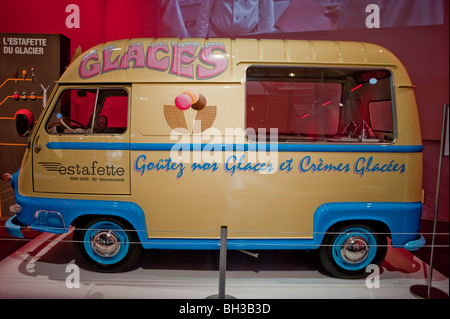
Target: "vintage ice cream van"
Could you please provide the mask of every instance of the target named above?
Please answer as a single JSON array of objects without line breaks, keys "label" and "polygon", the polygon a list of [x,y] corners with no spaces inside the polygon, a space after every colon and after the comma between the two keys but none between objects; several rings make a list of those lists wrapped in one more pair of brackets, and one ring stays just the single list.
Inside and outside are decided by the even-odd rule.
[{"label": "vintage ice cream van", "polygon": [[15,117],[19,135],[30,137],[21,168],[12,178],[16,201],[10,210],[16,214],[7,223],[10,232],[19,237],[21,226],[52,233],[65,233],[72,226],[76,252],[82,261],[97,271],[124,271],[138,259],[141,249],[219,249],[220,226],[228,226],[228,249],[264,250],[268,249],[317,250],[320,261],[331,275],[348,278],[364,276],[367,265],[383,263],[388,243],[397,248],[418,249],[425,243],[419,232],[422,207],[422,147],[417,108],[412,84],[401,62],[386,49],[369,43],[286,40],[220,39],[133,39],[112,42],[96,46],[74,59],[60,79],[36,125],[31,114],[21,110]]}]

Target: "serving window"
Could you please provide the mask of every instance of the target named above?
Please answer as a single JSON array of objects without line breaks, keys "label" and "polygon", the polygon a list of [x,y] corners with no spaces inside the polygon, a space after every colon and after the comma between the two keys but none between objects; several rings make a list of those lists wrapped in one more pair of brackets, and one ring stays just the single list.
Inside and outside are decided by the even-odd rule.
[{"label": "serving window", "polygon": [[278,129],[278,142],[306,142],[385,143],[394,141],[394,115],[391,89],[392,85],[391,74],[388,70],[374,69],[304,68],[257,66],[248,68],[246,76],[246,127],[250,133],[254,130],[255,134],[248,134],[249,140],[261,139],[265,132],[269,133],[271,129]]}]

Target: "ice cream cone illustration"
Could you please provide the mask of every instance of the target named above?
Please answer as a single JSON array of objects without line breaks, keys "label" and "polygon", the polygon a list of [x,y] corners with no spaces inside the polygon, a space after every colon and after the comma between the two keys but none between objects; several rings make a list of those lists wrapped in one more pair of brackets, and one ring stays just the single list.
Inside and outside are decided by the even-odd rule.
[{"label": "ice cream cone illustration", "polygon": [[172,129],[184,134],[188,134],[188,129],[186,123],[185,117],[183,111],[176,107],[177,106],[168,105],[164,105],[164,115],[166,119],[167,122]]},{"label": "ice cream cone illustration", "polygon": [[215,106],[205,106],[205,107],[198,111],[197,112],[193,129],[193,133],[199,133],[204,131],[210,128],[213,124],[216,117],[217,111],[217,107]]}]

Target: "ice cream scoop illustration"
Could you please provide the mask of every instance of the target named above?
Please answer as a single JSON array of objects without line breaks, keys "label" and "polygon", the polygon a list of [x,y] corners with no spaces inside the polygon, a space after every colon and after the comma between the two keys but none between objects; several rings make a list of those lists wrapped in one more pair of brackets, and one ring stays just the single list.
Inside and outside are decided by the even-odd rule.
[{"label": "ice cream scoop illustration", "polygon": [[177,96],[175,100],[175,104],[178,109],[182,111],[189,109],[192,105],[192,99],[189,95],[185,94],[181,94]]},{"label": "ice cream scoop illustration", "polygon": [[192,108],[192,110],[197,111],[195,118],[194,124],[192,129],[192,133],[199,133],[204,131],[212,126],[216,117],[217,111],[217,106],[207,106],[207,101],[205,96],[193,89],[189,89],[184,91],[175,98],[175,105],[164,105],[164,115],[169,126],[173,129],[181,133],[188,134],[189,130],[187,125],[184,112]]}]

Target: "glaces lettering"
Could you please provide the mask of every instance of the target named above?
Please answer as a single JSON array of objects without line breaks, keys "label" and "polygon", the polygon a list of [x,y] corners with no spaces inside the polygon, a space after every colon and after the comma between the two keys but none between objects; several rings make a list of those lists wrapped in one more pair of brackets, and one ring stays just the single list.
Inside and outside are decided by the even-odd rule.
[{"label": "glaces lettering", "polygon": [[406,170],[406,165],[404,164],[395,163],[393,159],[387,164],[377,163],[373,163],[373,156],[371,156],[367,159],[361,156],[355,163],[354,168],[355,175],[356,174],[363,176],[366,171],[371,173],[378,172],[397,172],[404,173]]},{"label": "glaces lettering", "polygon": [[237,156],[232,155],[225,161],[224,166],[224,170],[232,176],[238,171],[249,171],[263,173],[261,174],[267,173],[269,174],[273,172],[275,168],[271,163],[250,163],[252,162],[245,163],[245,155],[241,156],[237,162]]},{"label": "glaces lettering", "polygon": [[[167,42],[161,42],[159,43],[149,44],[146,49],[142,43],[131,43],[124,54],[113,57],[114,51],[118,50],[115,45],[111,45],[104,48],[100,54],[96,50],[92,50],[82,58],[79,68],[79,77],[86,79],[108,72],[119,70],[145,68],[157,71],[167,71],[173,75],[192,79],[203,80],[209,79],[217,76],[221,74],[226,70],[228,63],[226,56],[226,50],[223,43],[209,43],[203,46],[197,42],[185,42],[181,43],[175,42],[171,42],[171,51]],[[217,54],[216,51],[224,54]]]}]

